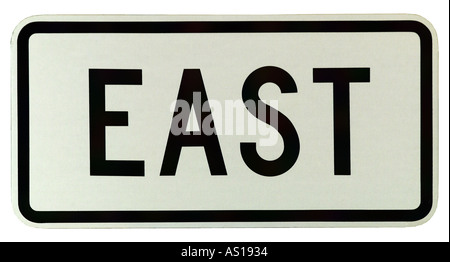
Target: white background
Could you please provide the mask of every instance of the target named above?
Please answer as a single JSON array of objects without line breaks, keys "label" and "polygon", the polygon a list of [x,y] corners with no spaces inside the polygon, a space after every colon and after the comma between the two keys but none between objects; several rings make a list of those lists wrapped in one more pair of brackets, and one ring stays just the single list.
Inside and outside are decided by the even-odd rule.
[{"label": "white background", "polygon": [[[355,209],[415,209],[420,203],[420,41],[415,33],[371,33],[362,34],[214,34],[36,34],[31,37],[29,67],[30,87],[30,200],[32,209],[40,211],[81,210],[211,210]],[[240,142],[255,141],[258,145],[258,152],[264,159],[275,159],[282,153],[284,141],[281,137],[271,146],[262,146],[259,140],[267,136],[258,130],[259,135],[217,135],[228,175],[220,177],[211,176],[203,148],[183,148],[174,178],[159,176],[173,114],[168,108],[177,95],[181,74],[185,68],[200,68],[209,99],[223,104],[225,100],[240,101],[243,83],[248,74],[262,65],[276,65],[291,73],[299,91],[297,95],[281,95],[278,87],[263,86],[259,93],[262,99],[274,99],[279,102],[278,109],[292,121],[301,142],[301,152],[296,162],[287,172],[275,178],[263,178],[250,170],[239,153]],[[141,178],[89,176],[89,87],[86,68],[142,68],[142,86],[107,85],[105,93],[106,111],[128,111],[129,127],[106,127],[106,159],[139,159],[145,161],[145,176]],[[370,83],[351,83],[350,94],[352,172],[350,177],[334,176],[333,143],[332,89],[329,84],[313,83],[311,68],[351,66],[368,66],[371,71]],[[227,124],[221,118],[231,118],[220,113],[216,106],[213,110],[214,123]],[[236,124],[246,130],[249,121],[235,119]],[[235,110],[248,115],[243,104]]]},{"label": "white background", "polygon": [[[229,0],[225,2],[211,1],[133,1],[90,1],[80,0],[75,2],[46,0],[34,1],[15,0],[1,7],[0,40],[1,64],[0,89],[1,144],[0,197],[0,241],[159,241],[315,241],[449,241],[449,193],[448,136],[449,132],[448,123],[449,84],[448,82],[449,18],[447,1],[395,1],[391,0],[365,1],[330,1],[318,0],[305,3],[298,1],[245,1]],[[11,202],[11,177],[10,98],[10,40],[13,29],[21,20],[31,15],[44,14],[338,14],[341,13],[410,13],[422,15],[433,24],[437,32],[440,50],[440,123],[440,149],[439,201],[436,213],[426,224],[417,227],[405,228],[299,228],[269,229],[265,228],[237,229],[230,228],[220,229],[79,229],[72,230],[62,229],[39,229],[30,227],[22,223],[13,213]]]}]

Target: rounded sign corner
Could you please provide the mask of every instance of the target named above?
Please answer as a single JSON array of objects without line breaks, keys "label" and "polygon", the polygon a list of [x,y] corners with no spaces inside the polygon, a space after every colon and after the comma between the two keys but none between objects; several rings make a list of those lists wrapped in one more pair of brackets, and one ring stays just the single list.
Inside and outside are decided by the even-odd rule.
[{"label": "rounded sign corner", "polygon": [[430,201],[429,204],[420,205],[417,209],[417,210],[419,214],[416,220],[411,222],[408,226],[414,227],[421,226],[429,222],[433,217],[436,212],[438,203],[438,201],[437,197],[433,197],[433,200]]},{"label": "rounded sign corner", "polygon": [[409,19],[417,23],[417,26],[415,30],[414,30],[419,36],[422,40],[425,37],[431,36],[431,39],[437,46],[438,40],[437,32],[431,21],[424,17],[418,14],[408,14]]},{"label": "rounded sign corner", "polygon": [[26,28],[30,26],[30,25],[34,23],[42,20],[45,16],[46,15],[33,15],[25,18],[20,21],[13,30],[11,38],[11,43],[12,45],[16,44],[19,38],[19,37],[22,33],[22,32],[26,31]]},{"label": "rounded sign corner", "polygon": [[37,219],[37,214],[38,212],[34,210],[29,206],[25,204],[21,204],[15,201],[14,200],[13,207],[13,211],[17,218],[19,220],[24,224],[27,226],[34,228],[43,228],[42,223],[39,223]]}]

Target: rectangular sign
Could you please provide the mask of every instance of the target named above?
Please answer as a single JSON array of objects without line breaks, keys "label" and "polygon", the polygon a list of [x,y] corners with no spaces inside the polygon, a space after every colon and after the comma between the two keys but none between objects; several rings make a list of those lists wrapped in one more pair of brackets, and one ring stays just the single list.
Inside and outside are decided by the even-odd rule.
[{"label": "rectangular sign", "polygon": [[421,224],[429,219],[436,208],[437,192],[437,44],[434,29],[424,18],[411,15],[293,16],[39,16],[26,19],[15,30],[12,41],[12,170],[14,210],[26,224],[41,227],[204,227],[227,226],[237,227],[381,226],[409,226]]}]

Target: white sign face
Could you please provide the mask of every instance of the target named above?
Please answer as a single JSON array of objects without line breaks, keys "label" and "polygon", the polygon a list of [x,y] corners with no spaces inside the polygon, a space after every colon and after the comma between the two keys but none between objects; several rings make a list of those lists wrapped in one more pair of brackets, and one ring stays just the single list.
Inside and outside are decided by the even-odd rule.
[{"label": "white sign face", "polygon": [[437,46],[434,30],[421,17],[403,16],[276,16],[203,17],[49,16],[31,18],[21,23],[13,35],[13,98],[13,201],[17,213],[29,225],[48,227],[259,226],[393,226],[417,225],[429,219],[435,209],[437,194]]}]

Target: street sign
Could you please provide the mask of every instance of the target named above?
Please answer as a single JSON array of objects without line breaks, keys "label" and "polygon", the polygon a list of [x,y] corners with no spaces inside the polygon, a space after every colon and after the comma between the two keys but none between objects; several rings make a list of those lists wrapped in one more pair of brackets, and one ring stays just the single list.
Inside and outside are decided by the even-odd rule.
[{"label": "street sign", "polygon": [[364,226],[411,226],[426,222],[435,211],[437,198],[438,125],[437,52],[436,34],[428,21],[415,15],[325,15],[309,16],[294,15],[290,16],[39,16],[28,18],[19,24],[12,37],[12,181],[14,210],[26,224],[41,227],[277,227]]}]

